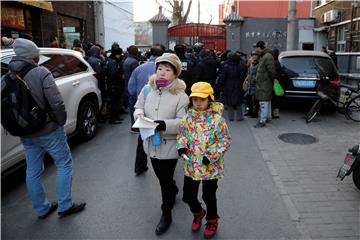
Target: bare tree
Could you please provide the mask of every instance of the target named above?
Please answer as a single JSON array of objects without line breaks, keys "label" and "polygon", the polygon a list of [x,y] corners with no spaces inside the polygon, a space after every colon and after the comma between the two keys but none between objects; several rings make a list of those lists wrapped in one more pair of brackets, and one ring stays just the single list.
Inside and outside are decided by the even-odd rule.
[{"label": "bare tree", "polygon": [[164,0],[165,3],[169,5],[170,5],[171,9],[170,10],[164,6],[163,5],[163,4],[158,1],[160,0],[156,0],[156,3],[163,7],[165,10],[170,12],[171,14],[172,12],[172,24],[174,25],[185,24],[189,15],[192,3],[192,0],[189,0],[188,6],[187,6],[185,14],[183,14],[184,12],[184,1],[182,0],[181,1],[177,0]]}]

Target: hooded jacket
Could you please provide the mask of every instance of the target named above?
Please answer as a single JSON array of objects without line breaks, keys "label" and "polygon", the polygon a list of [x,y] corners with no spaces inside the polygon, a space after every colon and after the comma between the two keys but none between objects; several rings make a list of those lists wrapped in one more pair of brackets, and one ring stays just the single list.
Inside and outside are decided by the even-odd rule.
[{"label": "hooded jacket", "polygon": [[273,86],[274,80],[276,76],[276,69],[274,59],[272,55],[270,50],[266,47],[261,54],[259,60],[258,69],[257,67],[256,84],[255,96],[257,100],[262,101],[269,101],[272,99],[273,95]]},{"label": "hooded jacket", "polygon": [[165,159],[177,159],[178,157],[176,146],[176,134],[181,118],[185,115],[187,107],[189,103],[189,99],[185,92],[186,85],[185,82],[177,78],[168,86],[162,89],[158,89],[155,83],[156,79],[156,73],[149,78],[150,91],[145,99],[144,93],[144,89],[141,90],[135,105],[134,117],[141,112],[144,116],[154,120],[164,120],[166,127],[166,131],[160,131],[161,139],[161,145],[158,147],[154,147],[151,143],[150,138],[145,139],[143,142],[145,152],[150,158]]},{"label": "hooded jacket", "polygon": [[[64,125],[66,121],[67,116],[63,99],[56,84],[50,71],[44,67],[38,65],[32,60],[25,59],[20,57],[14,56],[9,64],[10,76],[12,79],[17,80],[14,73],[18,73],[22,71],[30,65],[36,66],[28,72],[23,78],[27,83],[31,90],[31,94],[39,106],[43,109],[48,108],[47,112],[51,115],[51,120],[49,116],[47,124],[42,129],[37,132],[33,134],[21,137],[28,138],[41,136],[51,132],[59,127]],[[6,85],[6,84],[2,77],[2,91]]]},{"label": "hooded jacket", "polygon": [[[191,108],[182,120],[181,120],[178,132],[176,149],[187,148],[189,161],[184,159],[183,162],[183,168],[185,176],[191,177],[194,180],[204,180],[219,179],[224,176],[224,154],[229,149],[231,141],[232,140],[227,126],[222,116],[224,109],[223,104],[216,102],[211,102],[209,107],[207,110],[199,112]],[[208,158],[210,162],[207,166],[201,163],[204,156]]]}]

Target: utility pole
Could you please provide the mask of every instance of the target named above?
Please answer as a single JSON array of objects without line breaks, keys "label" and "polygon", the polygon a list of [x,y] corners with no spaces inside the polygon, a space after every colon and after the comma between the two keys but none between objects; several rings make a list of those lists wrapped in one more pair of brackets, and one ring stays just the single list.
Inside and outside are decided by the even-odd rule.
[{"label": "utility pole", "polygon": [[353,37],[353,20],[357,4],[357,2],[358,1],[354,0],[352,2],[352,7],[350,23],[350,28],[349,33],[350,37],[349,42],[349,50],[348,61],[347,72],[350,73],[351,58],[350,53],[351,51],[352,53]]},{"label": "utility pole", "polygon": [[200,17],[200,0],[198,0],[198,17],[197,32],[197,42],[199,42],[199,31]]},{"label": "utility pole", "polygon": [[287,34],[287,50],[293,50],[297,49],[296,45],[297,41],[297,29],[296,10],[296,0],[289,0],[288,15]]}]

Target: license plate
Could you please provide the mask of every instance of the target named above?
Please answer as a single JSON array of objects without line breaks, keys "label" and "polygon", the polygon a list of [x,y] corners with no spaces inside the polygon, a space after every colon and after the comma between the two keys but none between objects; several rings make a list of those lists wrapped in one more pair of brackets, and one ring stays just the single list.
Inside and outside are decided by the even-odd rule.
[{"label": "license plate", "polygon": [[316,81],[314,80],[293,80],[293,83],[294,87],[301,88],[314,88],[315,86]]},{"label": "license plate", "polygon": [[344,160],[344,164],[349,165],[347,166],[351,167],[355,160],[355,156],[351,155],[353,154],[347,153]]}]

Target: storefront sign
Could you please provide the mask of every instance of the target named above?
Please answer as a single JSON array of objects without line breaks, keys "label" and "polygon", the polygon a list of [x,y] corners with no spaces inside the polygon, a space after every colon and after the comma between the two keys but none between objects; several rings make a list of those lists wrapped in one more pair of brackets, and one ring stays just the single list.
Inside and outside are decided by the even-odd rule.
[{"label": "storefront sign", "polygon": [[64,33],[65,41],[66,39],[66,44],[67,48],[71,48],[73,45],[74,40],[76,39],[80,39],[80,33]]},{"label": "storefront sign", "polygon": [[23,9],[18,8],[9,6],[2,6],[1,13],[1,23],[2,27],[9,27],[19,29],[25,29],[25,25]]},{"label": "storefront sign", "polygon": [[75,27],[63,27],[63,32],[66,33],[74,33],[75,31]]}]

